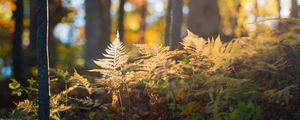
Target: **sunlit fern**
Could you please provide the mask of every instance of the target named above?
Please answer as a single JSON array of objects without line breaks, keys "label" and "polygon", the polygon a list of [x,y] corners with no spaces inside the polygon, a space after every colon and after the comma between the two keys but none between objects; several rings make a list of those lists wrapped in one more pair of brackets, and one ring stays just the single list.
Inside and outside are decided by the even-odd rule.
[{"label": "sunlit fern", "polygon": [[184,50],[188,52],[193,55],[199,55],[203,52],[203,48],[206,44],[206,42],[203,38],[199,37],[191,32],[191,31],[188,30],[187,33],[188,31],[188,35],[186,36],[181,44],[183,45]]},{"label": "sunlit fern", "polygon": [[210,61],[214,64],[213,65],[210,70],[214,71],[218,69],[227,69],[231,64],[235,60],[243,57],[249,53],[249,48],[247,48],[243,47],[247,45],[241,40],[234,40],[229,42],[225,44],[221,42],[220,36],[215,39],[209,39],[206,41],[202,38],[199,37],[188,31],[188,35],[184,40],[182,44],[183,44],[184,48],[188,53],[192,55],[191,57],[194,58],[201,58],[206,57]]},{"label": "sunlit fern", "polygon": [[98,72],[104,75],[101,80],[97,80],[95,84],[95,85],[99,84],[101,85],[108,86],[109,90],[112,94],[112,101],[111,105],[112,109],[116,109],[117,107],[117,103],[119,102],[122,108],[122,104],[120,92],[123,84],[126,84],[127,81],[125,79],[121,79],[125,76],[122,72],[122,68],[123,70],[124,66],[128,59],[127,51],[125,47],[119,38],[119,34],[117,32],[117,36],[116,38],[108,47],[103,55],[106,58],[94,60],[94,63],[100,67],[100,69],[94,69],[89,71],[94,72]]},{"label": "sunlit fern", "polygon": [[128,59],[128,55],[126,55],[127,50],[126,49],[122,42],[121,42],[119,38],[119,34],[117,32],[117,36],[115,40],[110,44],[106,50],[106,53],[102,55],[106,58],[94,60],[94,63],[102,68],[98,69],[94,69],[89,71],[95,72],[99,72],[102,74],[106,75],[111,76],[115,75],[116,71],[120,70],[125,63],[126,63]]},{"label": "sunlit fern", "polygon": [[88,90],[89,94],[92,94],[94,92],[91,84],[87,78],[85,78],[79,74],[78,74],[76,70],[74,68],[74,75],[70,77],[70,79],[75,81],[75,82],[79,83],[85,88]]},{"label": "sunlit fern", "polygon": [[150,47],[146,45],[136,45],[137,48],[140,53],[141,55],[142,53],[141,59],[140,59],[135,63],[139,65],[138,72],[141,72],[139,73],[144,74],[142,78],[143,79],[152,79],[154,78],[162,75],[162,73],[166,73],[174,71],[172,68],[169,68],[175,63],[174,60],[171,58],[178,54],[178,51],[171,51],[170,52],[169,47],[160,46],[156,46]]}]

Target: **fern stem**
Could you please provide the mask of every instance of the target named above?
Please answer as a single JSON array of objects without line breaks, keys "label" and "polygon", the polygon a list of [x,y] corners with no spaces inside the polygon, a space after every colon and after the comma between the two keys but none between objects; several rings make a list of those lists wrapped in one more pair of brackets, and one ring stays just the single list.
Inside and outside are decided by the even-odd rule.
[{"label": "fern stem", "polygon": [[120,93],[121,91],[119,89],[118,96],[119,94],[119,98],[121,109],[121,120],[123,120],[124,116],[123,107],[122,98]]}]

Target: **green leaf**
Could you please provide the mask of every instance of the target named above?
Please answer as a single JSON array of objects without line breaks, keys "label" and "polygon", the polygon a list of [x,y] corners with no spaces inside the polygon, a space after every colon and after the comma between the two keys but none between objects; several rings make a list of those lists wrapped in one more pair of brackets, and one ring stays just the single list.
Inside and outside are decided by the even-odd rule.
[{"label": "green leaf", "polygon": [[32,84],[36,83],[36,80],[30,79],[29,79],[26,81],[30,83],[28,84]]},{"label": "green leaf", "polygon": [[13,95],[21,96],[22,94],[21,90],[17,89],[19,90],[15,90],[10,93]]},{"label": "green leaf", "polygon": [[59,115],[57,113],[53,115],[50,117],[55,120],[61,120]]},{"label": "green leaf", "polygon": [[13,90],[18,89],[20,86],[21,85],[17,82],[11,82],[13,83],[9,83],[9,88]]},{"label": "green leaf", "polygon": [[189,59],[186,55],[182,60],[182,61],[184,64],[188,64],[189,63]]}]

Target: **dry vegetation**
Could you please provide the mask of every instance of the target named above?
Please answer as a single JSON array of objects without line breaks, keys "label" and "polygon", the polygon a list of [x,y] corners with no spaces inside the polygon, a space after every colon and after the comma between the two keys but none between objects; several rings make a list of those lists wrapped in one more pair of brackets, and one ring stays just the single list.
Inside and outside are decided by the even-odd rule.
[{"label": "dry vegetation", "polygon": [[[299,27],[292,27],[280,33],[274,33],[277,31],[263,30],[254,37],[244,38],[238,38],[226,43],[222,42],[220,37],[206,40],[195,35],[189,32],[188,36],[182,41],[183,49],[179,50],[170,51],[168,47],[159,46],[155,47],[144,45],[135,45],[135,51],[134,55],[129,55],[125,47],[118,38],[109,45],[104,55],[105,59],[94,60],[100,69],[89,70],[102,76],[98,78],[86,76],[89,80],[75,72],[72,76],[67,72],[57,70],[55,71],[57,78],[51,81],[52,88],[51,105],[51,118],[56,120],[61,119],[84,119],[88,120],[109,119],[175,119],[198,120],[204,119],[219,120],[282,119],[300,119],[299,86],[300,65],[299,58],[300,44]],[[12,118],[33,119],[37,118],[37,105],[36,92],[29,88],[18,87],[11,87],[15,90],[20,88],[23,94],[25,90],[29,95],[29,99],[17,103],[17,107],[7,117]],[[57,84],[64,84],[65,88],[58,89]],[[36,84],[32,81],[31,88],[35,88]]]}]

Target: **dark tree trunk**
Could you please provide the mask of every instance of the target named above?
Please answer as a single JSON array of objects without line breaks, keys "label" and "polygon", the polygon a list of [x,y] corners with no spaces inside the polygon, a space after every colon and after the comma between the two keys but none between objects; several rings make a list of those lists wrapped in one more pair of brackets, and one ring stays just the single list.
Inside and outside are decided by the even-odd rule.
[{"label": "dark tree trunk", "polygon": [[124,7],[126,0],[120,0],[119,11],[118,15],[119,13],[118,20],[118,25],[119,37],[121,41],[124,41],[124,34],[125,30],[124,25],[124,20],[125,14]]},{"label": "dark tree trunk", "polygon": [[95,67],[95,65],[92,61],[99,58],[103,57],[101,54],[105,52],[106,47],[109,43],[110,37],[111,24],[110,11],[111,0],[86,0],[86,36],[85,55],[85,67],[89,69]]},{"label": "dark tree trunk", "polygon": [[170,46],[172,48],[170,49],[175,49],[179,48],[181,39],[181,29],[183,17],[182,8],[182,0],[168,0],[168,8],[167,12],[166,27],[166,32],[165,41],[166,45]]},{"label": "dark tree trunk", "polygon": [[28,56],[29,54],[27,61],[28,59],[27,66],[26,68],[30,68],[28,69],[35,67],[37,62],[37,44],[36,46],[37,38],[37,4],[37,0],[30,0],[30,29],[29,27],[30,31],[30,42],[28,50]]},{"label": "dark tree trunk", "polygon": [[13,48],[12,52],[13,64],[13,74],[16,80],[20,82],[23,85],[25,85],[26,81],[22,80],[23,73],[22,66],[22,42],[23,24],[23,0],[16,0],[15,5],[16,3],[17,8],[15,12],[14,10],[13,16],[15,21],[15,29],[13,37]]},{"label": "dark tree trunk", "polygon": [[[49,31],[48,29],[49,33],[48,43],[49,51],[49,58],[50,56],[49,63],[49,67],[51,68],[55,68],[56,65],[58,60],[58,51],[57,53],[58,40],[56,39],[55,38],[53,34],[54,33],[54,29],[57,23],[54,23],[54,22],[50,20],[49,23]],[[51,14],[48,15],[52,16]],[[50,19],[52,18],[50,17],[49,17]],[[50,3],[49,5],[51,5]]]},{"label": "dark tree trunk", "polygon": [[49,30],[48,28],[49,34],[48,40],[49,54],[49,58],[50,56],[49,63],[49,67],[51,68],[55,68],[56,65],[58,60],[58,55],[57,51],[58,41],[59,40],[55,39],[54,34],[53,36],[55,26],[59,23],[64,16],[68,14],[67,13],[63,7],[61,5],[61,1],[59,2],[55,0],[49,0],[49,24]]},{"label": "dark tree trunk", "polygon": [[60,0],[49,0],[49,31],[48,43],[49,51],[49,57],[50,57],[49,61],[50,61],[49,65],[51,68],[55,68],[58,60],[59,60],[57,48],[59,44],[59,43],[58,39],[55,38],[53,34],[55,26],[59,23],[60,23],[63,17],[67,16],[67,15],[70,11],[62,6],[62,1]]},{"label": "dark tree trunk", "polygon": [[141,7],[141,18],[142,18],[140,30],[139,29],[140,38],[139,43],[145,43],[145,37],[146,23],[147,9],[147,4],[148,6],[147,1],[148,0],[143,0],[143,5]]},{"label": "dark tree trunk", "polygon": [[220,30],[220,18],[218,4],[217,0],[189,0],[189,9],[190,7],[188,18],[188,29],[192,32],[202,37],[206,38],[211,37],[215,37],[219,34]]},{"label": "dark tree trunk", "polygon": [[38,90],[39,98],[39,119],[42,120],[49,120],[49,97],[50,99],[49,92],[49,73],[48,68],[49,70],[48,53],[48,31],[49,23],[48,18],[49,20],[48,7],[48,0],[37,0],[38,10],[38,22],[37,38],[38,58],[38,76],[39,92]]},{"label": "dark tree trunk", "polygon": [[292,0],[292,4],[291,2],[292,6],[291,11],[290,15],[291,14],[290,16],[294,18],[298,18],[299,16],[298,12],[299,12],[297,1],[298,0]]}]

